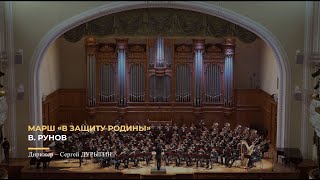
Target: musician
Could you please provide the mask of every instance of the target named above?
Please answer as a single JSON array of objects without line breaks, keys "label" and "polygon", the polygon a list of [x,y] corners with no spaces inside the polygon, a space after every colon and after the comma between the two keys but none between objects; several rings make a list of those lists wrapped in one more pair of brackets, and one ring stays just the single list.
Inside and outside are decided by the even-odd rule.
[{"label": "musician", "polygon": [[242,125],[241,127],[241,125],[237,125],[234,131],[236,134],[240,134],[241,132]]},{"label": "musician", "polygon": [[119,169],[120,163],[120,156],[121,158],[120,153],[121,155],[119,148],[115,147],[112,149],[116,149],[114,150],[115,158],[113,161],[114,164],[116,169]]},{"label": "musician", "polygon": [[115,125],[121,125],[121,123],[119,119],[117,119],[114,124]]},{"label": "musician", "polygon": [[[46,168],[49,164],[51,160],[51,158],[49,157],[40,157],[39,160],[40,164],[41,162],[43,166],[43,168]],[[44,153],[49,153],[52,151],[48,150],[45,150]]]},{"label": "musician", "polygon": [[181,128],[181,134],[185,134],[187,132],[187,128],[185,124],[183,124],[183,126]]},{"label": "musician", "polygon": [[83,124],[80,126],[87,126],[88,125],[86,121],[84,120]]},{"label": "musician", "polygon": [[214,148],[213,148],[210,154],[210,162],[211,170],[213,166],[211,165],[214,163],[218,163],[218,157],[219,155],[216,149]]},{"label": "musician", "polygon": [[160,123],[157,127],[158,132],[159,131],[162,131],[162,127],[163,128],[161,124]]},{"label": "musician", "polygon": [[155,150],[156,154],[155,159],[156,157],[157,165],[157,169],[160,170],[161,166],[161,155],[162,151],[161,144],[158,144]]},{"label": "musician", "polygon": [[[30,165],[35,165],[37,162],[37,157],[33,156],[34,157],[31,157],[30,161]],[[32,153],[34,154],[35,152],[33,149]],[[38,168],[38,167],[37,166],[37,168]]]},{"label": "musician", "polygon": [[184,146],[182,142],[180,140],[177,150],[175,151],[176,157],[176,166],[179,167],[181,162],[181,154],[183,151],[185,147]]},{"label": "musician", "polygon": [[194,132],[196,129],[195,125],[192,123],[190,127],[190,132]]},{"label": "musician", "polygon": [[230,145],[231,144],[227,144],[224,150],[225,163],[226,167],[231,167],[229,163],[232,158],[232,151]]},{"label": "musician", "polygon": [[81,141],[79,140],[77,140],[76,143],[76,148],[79,153],[79,167],[81,167],[83,161],[82,154],[83,146]]},{"label": "musician", "polygon": [[156,126],[152,123],[150,126],[150,130],[152,130],[150,132],[156,129]]},{"label": "musician", "polygon": [[225,123],[225,127],[223,128],[225,132],[229,132],[230,130],[230,123]]},{"label": "musician", "polygon": [[179,138],[179,133],[178,135],[177,131],[173,131],[175,132],[172,134],[172,140],[173,140],[177,141]]},{"label": "musician", "polygon": [[199,127],[202,131],[203,127],[205,127],[205,122],[201,119],[199,123]]},{"label": "musician", "polygon": [[166,132],[167,134],[171,129],[171,128],[169,124],[167,123],[164,128],[164,129]]},{"label": "musician", "polygon": [[192,156],[193,150],[191,147],[190,150],[189,148],[187,152],[188,158],[187,156],[186,162],[187,166],[191,166],[192,164]]},{"label": "musician", "polygon": [[171,145],[167,143],[168,144],[165,144],[164,150],[165,154],[164,157],[166,165],[169,165],[170,156],[171,154],[170,155],[171,151],[172,148],[170,147],[172,144]]},{"label": "musician", "polygon": [[149,152],[149,148],[148,145],[145,145],[143,148],[144,157],[146,162],[147,166],[149,166],[150,161],[152,157],[151,158],[152,154]]},{"label": "musician", "polygon": [[212,124],[211,129],[212,131],[217,130],[218,131],[219,130],[218,126],[219,128],[219,124],[217,123],[213,123],[213,126]]},{"label": "musician", "polygon": [[270,147],[269,144],[270,141],[268,141],[262,145],[261,148],[262,158],[264,158],[264,153],[268,152]]},{"label": "musician", "polygon": [[148,133],[146,135],[147,138],[153,138],[153,134],[152,131],[148,131]]},{"label": "musician", "polygon": [[197,160],[196,161],[196,165],[197,163],[196,167],[198,167],[200,161],[200,166],[202,166],[202,157],[205,153],[205,151],[201,148],[199,151]]},{"label": "musician", "polygon": [[255,162],[261,161],[262,157],[261,149],[260,146],[256,146],[256,148],[254,148],[254,150],[252,154],[249,159],[248,164],[248,168],[252,168]]},{"label": "musician", "polygon": [[240,149],[234,149],[232,153],[232,155],[230,159],[231,162],[229,162],[229,167],[233,167],[232,166],[235,161],[240,159]]},{"label": "musician", "polygon": [[173,130],[177,132],[179,128],[178,127],[176,124],[176,122],[172,128]]}]

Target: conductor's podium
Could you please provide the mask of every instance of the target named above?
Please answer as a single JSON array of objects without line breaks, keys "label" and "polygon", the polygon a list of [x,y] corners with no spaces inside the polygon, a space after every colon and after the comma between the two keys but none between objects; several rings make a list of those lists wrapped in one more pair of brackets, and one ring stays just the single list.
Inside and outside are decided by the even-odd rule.
[{"label": "conductor's podium", "polygon": [[157,168],[158,167],[152,167],[151,170],[151,174],[166,174],[166,167],[161,167],[159,171]]}]

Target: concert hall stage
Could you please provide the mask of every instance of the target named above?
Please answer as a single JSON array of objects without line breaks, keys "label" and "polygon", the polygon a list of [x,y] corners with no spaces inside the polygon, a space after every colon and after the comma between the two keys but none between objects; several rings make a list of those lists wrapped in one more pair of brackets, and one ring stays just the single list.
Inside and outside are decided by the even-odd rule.
[{"label": "concert hall stage", "polygon": [[[53,179],[57,178],[62,179],[70,178],[85,179],[120,179],[127,178],[134,179],[157,178],[182,179],[212,179],[217,178],[221,179],[236,178],[263,178],[290,179],[299,177],[299,171],[293,168],[283,166],[281,163],[273,164],[271,159],[264,159],[261,163],[257,163],[255,168],[249,169],[238,167],[227,168],[221,165],[215,164],[212,169],[207,169],[204,167],[185,167],[187,166],[176,167],[172,164],[168,166],[164,166],[166,169],[166,174],[151,174],[151,168],[155,166],[154,162],[147,166],[143,163],[139,163],[139,167],[130,167],[125,170],[122,166],[118,171],[113,167],[101,168],[98,163],[94,163],[87,159],[79,168],[79,162],[75,159],[63,160],[52,161],[49,168],[43,169],[37,169],[34,167],[26,166],[21,170],[21,178],[33,178],[31,179],[48,178]],[[237,165],[236,161],[235,165]]]}]

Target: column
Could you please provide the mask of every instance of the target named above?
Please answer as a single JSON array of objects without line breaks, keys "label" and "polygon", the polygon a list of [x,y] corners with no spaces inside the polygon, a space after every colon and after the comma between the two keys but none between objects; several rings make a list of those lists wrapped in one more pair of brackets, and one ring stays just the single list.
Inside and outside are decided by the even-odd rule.
[{"label": "column", "polygon": [[224,88],[225,92],[224,99],[224,106],[227,107],[233,107],[233,64],[235,45],[235,38],[229,37],[228,36],[225,40],[224,45],[223,43],[225,57],[224,74]]},{"label": "column", "polygon": [[88,107],[92,107],[96,106],[96,51],[97,39],[93,37],[89,37],[85,39],[85,43],[87,58],[86,66],[87,66],[86,72],[87,76],[87,105]]},{"label": "column", "polygon": [[116,41],[117,45],[118,59],[118,97],[118,105],[121,106],[126,106],[127,99],[126,94],[127,96],[126,83],[126,52],[128,40],[126,39],[117,39]]},{"label": "column", "polygon": [[[317,138],[312,132],[314,132],[314,127],[310,127],[309,121],[311,118],[310,110],[311,112],[310,106],[312,102],[317,102],[317,97],[320,93],[320,88],[314,89],[314,88],[319,81],[319,74],[315,74],[315,76],[311,76],[319,70],[320,62],[320,2],[316,1],[306,1],[305,26],[304,56],[305,56],[303,64],[303,100],[302,117],[303,121],[301,121],[301,137],[300,141],[301,143],[300,148],[302,153],[304,157],[311,159],[316,159],[317,157],[312,155],[316,154],[315,150],[315,145],[312,145],[312,137]],[[311,77],[314,83],[310,83],[310,79]],[[310,99],[311,92],[314,99]]]},{"label": "column", "polygon": [[202,85],[203,67],[203,56],[204,46],[205,40],[201,39],[202,40],[196,39],[194,41],[193,39],[194,53],[194,106],[198,106],[197,107],[201,106],[202,94]]}]

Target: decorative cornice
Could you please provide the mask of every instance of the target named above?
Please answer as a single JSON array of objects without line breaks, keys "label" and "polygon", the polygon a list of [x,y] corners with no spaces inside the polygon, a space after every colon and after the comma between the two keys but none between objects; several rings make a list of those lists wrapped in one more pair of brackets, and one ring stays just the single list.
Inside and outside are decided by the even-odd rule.
[{"label": "decorative cornice", "polygon": [[134,52],[145,52],[146,50],[146,45],[144,44],[129,44],[128,47],[129,47],[129,51]]},{"label": "decorative cornice", "polygon": [[206,51],[206,52],[211,53],[222,53],[222,49],[221,48],[216,46],[217,45],[211,44],[206,44],[206,49],[205,47]]},{"label": "decorative cornice", "polygon": [[171,36],[200,36],[223,37],[229,34],[233,34],[239,39],[244,42],[249,43],[253,42],[257,37],[255,34],[241,27],[230,22],[217,17],[193,11],[168,8],[155,8],[151,11],[144,8],[142,9],[138,9],[116,13],[100,17],[96,19],[82,24],[66,32],[63,37],[68,41],[73,42],[79,41],[83,36],[90,35],[101,36],[99,37],[108,36],[156,36],[160,35]]},{"label": "decorative cornice", "polygon": [[98,44],[99,48],[98,46],[98,51],[103,52],[115,52],[115,46],[116,48],[115,44]]},{"label": "decorative cornice", "polygon": [[178,44],[180,45],[175,45],[175,51],[178,52],[182,52],[186,53],[187,52],[191,52],[192,50],[192,45],[186,44]]}]

